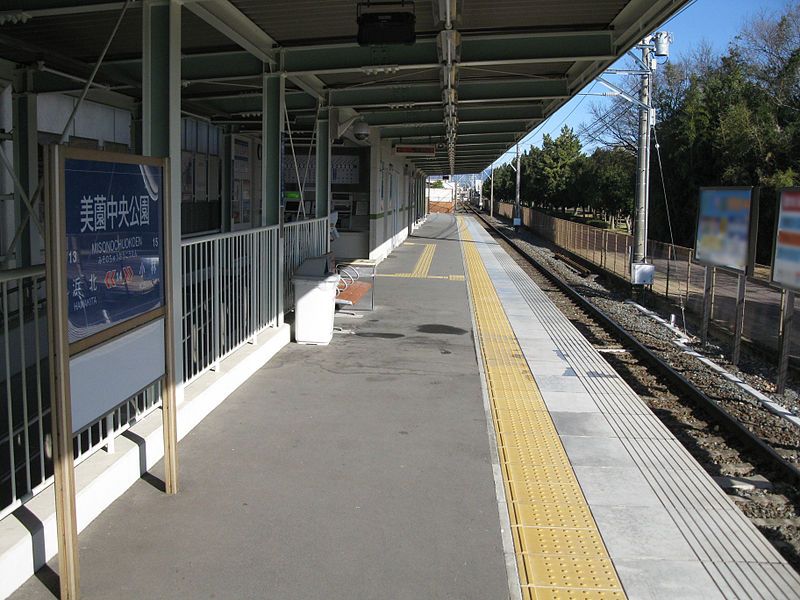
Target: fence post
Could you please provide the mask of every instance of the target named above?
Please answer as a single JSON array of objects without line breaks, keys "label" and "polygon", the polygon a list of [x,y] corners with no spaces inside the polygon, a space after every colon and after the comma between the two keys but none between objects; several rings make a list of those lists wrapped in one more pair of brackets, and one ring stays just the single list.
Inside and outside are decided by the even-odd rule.
[{"label": "fence post", "polygon": [[617,233],[614,233],[614,238],[615,242],[613,256],[613,264],[612,268],[614,273],[616,274],[617,272],[616,265],[617,267],[618,242],[618,237]]},{"label": "fence post", "polygon": [[739,274],[737,284],[736,310],[735,314],[734,335],[734,340],[732,356],[732,364],[738,365],[741,347],[741,340],[743,328],[746,286],[746,276],[743,274]]},{"label": "fence post", "polygon": [[701,328],[701,340],[704,347],[707,343],[709,323],[711,318],[711,314],[713,309],[713,295],[714,273],[714,268],[709,266],[705,266],[703,305],[702,321]]},{"label": "fence post", "polygon": [[671,271],[671,260],[673,253],[673,244],[668,245],[668,250],[666,276],[666,284],[665,295],[668,300],[669,298],[670,277]]},{"label": "fence post", "polygon": [[602,249],[601,260],[603,269],[607,270],[608,236],[608,230],[603,229],[602,235]]},{"label": "fence post", "polygon": [[687,264],[687,274],[685,296],[685,305],[689,306],[688,303],[690,292],[691,281],[692,267],[692,263],[693,249],[690,248],[688,253]]},{"label": "fence post", "polygon": [[257,234],[250,232],[251,241],[250,246],[251,257],[250,261],[251,265],[250,288],[250,326],[252,333],[249,344],[257,344],[257,287],[256,283],[259,272],[257,266],[258,255],[257,248]]},{"label": "fence post", "polygon": [[215,238],[212,242],[212,310],[213,311],[211,332],[213,339],[214,359],[210,369],[214,370],[218,370],[219,366],[221,327],[222,329],[220,287],[220,269],[219,240]]},{"label": "fence post", "polygon": [[794,291],[790,290],[784,289],[782,293],[781,306],[780,331],[780,349],[778,370],[777,393],[782,395],[785,390],[790,351],[790,343],[793,325],[794,303],[795,305]]}]

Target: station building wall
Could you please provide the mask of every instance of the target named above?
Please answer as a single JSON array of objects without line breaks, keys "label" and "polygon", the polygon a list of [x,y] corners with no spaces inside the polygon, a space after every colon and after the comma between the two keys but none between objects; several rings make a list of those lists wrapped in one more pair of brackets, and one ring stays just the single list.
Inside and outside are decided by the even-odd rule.
[{"label": "station building wall", "polygon": [[369,259],[381,260],[406,239],[410,233],[412,224],[419,216],[412,213],[413,208],[415,188],[413,184],[416,176],[413,171],[413,167],[409,161],[394,154],[391,140],[380,140],[375,133],[372,139],[371,154],[372,189],[370,203],[370,216],[371,222]]}]

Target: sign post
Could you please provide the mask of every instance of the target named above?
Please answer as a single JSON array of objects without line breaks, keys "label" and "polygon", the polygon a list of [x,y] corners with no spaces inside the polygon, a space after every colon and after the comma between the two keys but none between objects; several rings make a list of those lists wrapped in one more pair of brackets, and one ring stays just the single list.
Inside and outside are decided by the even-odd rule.
[{"label": "sign post", "polygon": [[707,345],[708,332],[712,309],[713,297],[714,271],[714,267],[709,266],[705,266],[704,271],[704,293],[702,319],[701,330],[700,334],[703,346]]},{"label": "sign post", "polygon": [[737,291],[735,313],[734,338],[734,344],[732,354],[732,363],[738,366],[741,348],[741,339],[743,331],[744,311],[745,306],[746,276],[740,272],[737,278]]},{"label": "sign post", "polygon": [[66,250],[62,226],[64,222],[63,204],[53,200],[61,196],[58,176],[49,181],[49,198],[45,204],[46,218],[46,268],[51,402],[52,438],[55,502],[58,546],[60,598],[74,600],[79,597],[79,566],[75,493],[74,459],[72,445],[73,432],[71,408],[67,306],[63,299],[63,291],[67,283],[65,260]]},{"label": "sign post", "polygon": [[177,492],[176,430],[171,299],[170,204],[165,193],[165,160],[131,155],[81,150],[56,146],[48,153],[47,252],[48,312],[57,518],[62,599],[79,597],[78,554],[72,441],[74,434],[116,409],[121,403],[155,383],[162,382],[162,409],[165,461],[165,489],[170,494]]},{"label": "sign post", "polygon": [[782,294],[781,313],[780,347],[779,356],[779,365],[777,387],[777,394],[782,395],[785,390],[790,351],[791,332],[793,325],[793,317],[795,301],[795,292],[789,289],[784,289]]},{"label": "sign post", "polygon": [[755,256],[755,243],[757,236],[758,208],[758,196],[752,187],[723,187],[719,188],[701,188],[695,239],[694,259],[706,267],[701,334],[702,343],[706,345],[714,293],[714,272],[717,267],[731,271],[738,277],[732,357],[733,364],[738,364],[743,325],[746,276],[752,274]]}]

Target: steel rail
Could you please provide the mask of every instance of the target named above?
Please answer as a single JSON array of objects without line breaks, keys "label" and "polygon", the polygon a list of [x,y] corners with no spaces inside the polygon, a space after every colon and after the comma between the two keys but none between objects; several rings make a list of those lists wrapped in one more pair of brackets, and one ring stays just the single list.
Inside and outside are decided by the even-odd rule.
[{"label": "steel rail", "polygon": [[800,484],[800,468],[787,460],[779,454],[767,443],[751,431],[740,421],[723,407],[668,364],[599,308],[593,304],[567,283],[526,252],[503,232],[491,223],[477,211],[470,207],[471,211],[493,232],[500,237],[520,255],[525,261],[529,263],[633,353],[644,363],[669,383],[672,390],[706,410],[716,421],[741,442],[763,462],[770,465],[791,483]]}]

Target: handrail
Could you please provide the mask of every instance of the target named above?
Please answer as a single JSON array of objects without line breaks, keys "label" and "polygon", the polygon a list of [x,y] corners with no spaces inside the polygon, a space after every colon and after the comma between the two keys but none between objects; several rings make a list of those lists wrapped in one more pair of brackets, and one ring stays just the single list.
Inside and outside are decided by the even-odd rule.
[{"label": "handrail", "polygon": [[312,219],[307,219],[299,221],[295,221],[284,224],[284,228],[289,228],[305,224],[314,223],[330,219],[326,216],[324,217],[319,217]]},{"label": "handrail", "polygon": [[4,283],[30,277],[42,276],[46,274],[46,270],[45,265],[38,265],[30,267],[26,267],[8,270],[4,270],[0,271],[0,283]]},{"label": "handrail", "polygon": [[280,227],[277,225],[272,225],[231,232],[222,232],[184,239],[181,242],[181,247],[187,247],[199,243],[221,239],[231,239],[269,230],[276,230]]}]

